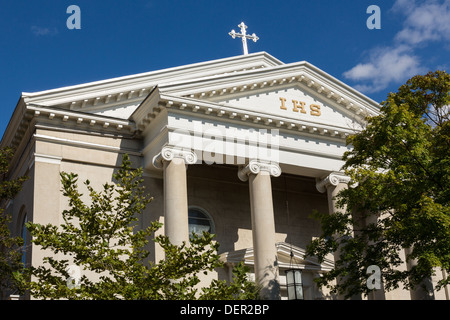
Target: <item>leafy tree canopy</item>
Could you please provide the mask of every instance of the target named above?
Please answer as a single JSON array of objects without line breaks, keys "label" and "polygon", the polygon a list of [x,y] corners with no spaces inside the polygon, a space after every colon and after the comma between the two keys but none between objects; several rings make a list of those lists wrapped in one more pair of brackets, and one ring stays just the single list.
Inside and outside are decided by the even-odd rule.
[{"label": "leafy tree canopy", "polygon": [[[402,286],[406,288],[417,288],[439,268],[446,270],[447,276],[438,283],[437,290],[449,283],[450,259],[450,126],[449,122],[450,102],[450,75],[441,70],[413,77],[400,87],[397,93],[391,93],[382,104],[380,115],[368,118],[365,129],[349,138],[348,142],[353,148],[344,155],[346,174],[351,177],[350,187],[337,194],[339,211],[336,215],[318,214],[323,226],[323,235],[309,246],[308,253],[323,259],[325,255],[339,249],[339,259],[334,270],[320,280],[321,285],[330,285],[335,291],[350,297],[356,294],[369,293],[366,270],[371,264],[380,267],[384,289],[389,290]],[[406,262],[414,262],[405,271],[403,256],[406,247]],[[331,280],[339,280],[337,285],[331,285]]]},{"label": "leafy tree canopy", "polygon": [[[23,264],[21,260],[22,254],[21,246],[25,243],[21,237],[12,237],[9,227],[11,220],[11,216],[5,213],[3,209],[0,209],[0,299],[4,295],[15,291],[19,289],[15,280],[15,274],[19,273],[23,268]],[[14,198],[15,195],[21,190],[23,182],[28,178],[24,176],[14,179],[10,179],[9,174],[9,169],[11,160],[14,154],[13,149],[9,148],[0,148],[0,203]]]},{"label": "leafy tree canopy", "polygon": [[[61,173],[63,195],[68,198],[70,208],[62,212],[63,223],[59,226],[50,224],[46,225],[31,222],[27,224],[35,244],[54,253],[44,258],[44,264],[30,269],[28,276],[32,275],[32,281],[23,280],[34,297],[45,299],[124,299],[128,300],[145,299],[157,300],[162,299],[255,299],[259,291],[246,277],[246,269],[240,264],[234,271],[234,281],[230,284],[214,279],[210,286],[201,290],[197,286],[200,281],[198,275],[222,266],[217,253],[219,244],[213,241],[213,235],[205,232],[200,236],[194,234],[189,244],[184,243],[180,246],[172,245],[166,236],[153,236],[162,225],[155,221],[145,229],[138,227],[139,217],[151,201],[142,183],[142,168],[132,169],[129,157],[124,155],[122,167],[113,175],[114,183],[105,183],[101,191],[95,191],[88,179],[84,184],[90,199],[89,203],[84,202],[78,187],[78,175],[71,173]],[[156,263],[149,259],[150,252],[145,248],[151,239],[161,246],[165,253],[165,259]]]}]

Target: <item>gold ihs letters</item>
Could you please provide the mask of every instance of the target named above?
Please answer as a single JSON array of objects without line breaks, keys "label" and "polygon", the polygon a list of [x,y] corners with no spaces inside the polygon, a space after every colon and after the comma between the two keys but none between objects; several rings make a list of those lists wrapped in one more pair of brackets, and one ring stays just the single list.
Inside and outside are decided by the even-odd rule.
[{"label": "gold ihs letters", "polygon": [[[305,107],[306,103],[302,101],[292,100],[293,109],[291,110],[294,112],[303,113],[301,114],[306,114],[307,112]],[[320,105],[315,104],[311,104],[309,107],[310,111],[310,115],[315,116],[321,116]],[[279,98],[281,103],[280,109],[285,110],[287,110],[286,103],[286,98],[281,97]]]}]

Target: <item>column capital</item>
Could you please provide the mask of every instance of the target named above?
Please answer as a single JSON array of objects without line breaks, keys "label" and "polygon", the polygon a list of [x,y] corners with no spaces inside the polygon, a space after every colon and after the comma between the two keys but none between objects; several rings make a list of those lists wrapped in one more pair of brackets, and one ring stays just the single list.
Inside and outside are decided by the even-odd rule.
[{"label": "column capital", "polygon": [[175,147],[170,146],[166,146],[162,148],[160,153],[156,155],[153,159],[153,166],[159,169],[162,169],[164,161],[171,161],[175,158],[180,158],[184,160],[186,164],[195,164],[197,161],[197,156],[195,152],[191,150]]},{"label": "column capital", "polygon": [[271,176],[277,177],[281,175],[281,169],[279,165],[275,163],[259,161],[260,160],[250,160],[248,164],[240,167],[238,172],[238,176],[241,181],[247,181],[248,179],[249,174],[257,174],[262,171],[264,171],[269,172]]},{"label": "column capital", "polygon": [[318,191],[322,193],[326,192],[327,187],[331,185],[332,186],[336,187],[339,183],[347,183],[350,181],[350,177],[346,176],[344,173],[340,172],[331,172],[329,175],[321,179],[316,179],[316,187]]}]

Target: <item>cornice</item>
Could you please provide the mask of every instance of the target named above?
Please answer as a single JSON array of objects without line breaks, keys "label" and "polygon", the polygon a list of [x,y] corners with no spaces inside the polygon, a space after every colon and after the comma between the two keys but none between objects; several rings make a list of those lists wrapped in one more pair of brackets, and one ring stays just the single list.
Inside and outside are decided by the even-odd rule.
[{"label": "cornice", "polygon": [[147,104],[142,104],[135,112],[132,118],[136,123],[136,127],[139,132],[143,132],[148,125],[153,122],[164,107],[170,112],[193,113],[200,117],[216,118],[221,121],[232,122],[245,123],[252,126],[260,126],[266,128],[275,128],[281,130],[286,130],[292,133],[310,134],[337,139],[345,140],[348,136],[354,133],[352,129],[336,126],[321,124],[305,120],[299,120],[283,117],[231,107],[208,101],[191,98],[168,95],[155,90],[147,100]]},{"label": "cornice", "polygon": [[11,128],[8,127],[7,134],[2,142],[3,147],[7,145],[17,149],[28,129],[41,121],[48,121],[58,123],[63,123],[67,126],[71,126],[81,128],[89,128],[89,130],[99,130],[105,132],[127,134],[132,134],[137,130],[133,121],[126,120],[93,114],[79,112],[45,106],[31,105],[21,105],[20,118],[15,119],[15,123],[11,123]]},{"label": "cornice", "polygon": [[83,124],[88,124],[92,127],[98,127],[100,126],[104,129],[112,129],[118,131],[127,131],[133,133],[135,130],[135,126],[133,122],[121,119],[93,114],[79,112],[43,106],[30,105],[25,108],[35,116],[33,117],[44,117],[50,120],[58,120],[64,122],[71,122],[78,125]]}]

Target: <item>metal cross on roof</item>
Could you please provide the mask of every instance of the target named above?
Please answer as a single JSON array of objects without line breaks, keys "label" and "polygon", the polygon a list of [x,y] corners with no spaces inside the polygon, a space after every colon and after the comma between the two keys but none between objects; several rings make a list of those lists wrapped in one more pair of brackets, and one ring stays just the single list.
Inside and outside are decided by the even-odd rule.
[{"label": "metal cross on roof", "polygon": [[247,39],[250,39],[254,41],[255,42],[260,39],[254,33],[251,35],[247,35],[246,32],[247,26],[243,23],[245,22],[240,22],[242,23],[237,26],[241,28],[241,33],[236,33],[234,29],[228,34],[234,39],[237,37],[242,39],[244,55],[248,55]]}]

